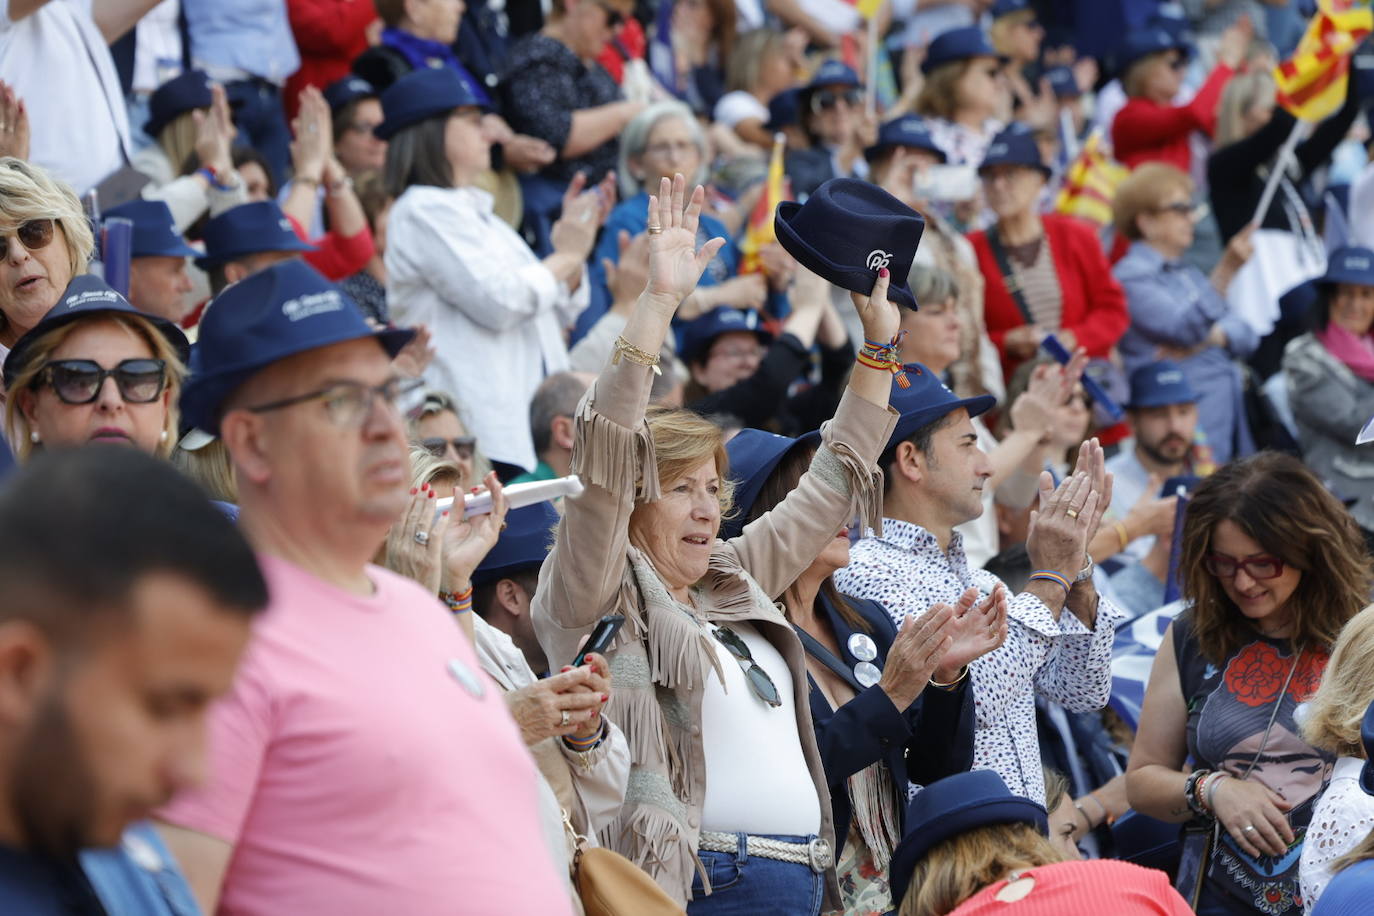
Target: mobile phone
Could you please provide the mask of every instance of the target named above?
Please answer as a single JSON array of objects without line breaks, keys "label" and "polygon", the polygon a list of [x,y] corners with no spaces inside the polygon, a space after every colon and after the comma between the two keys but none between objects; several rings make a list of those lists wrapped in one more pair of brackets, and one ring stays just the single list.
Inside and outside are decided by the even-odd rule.
[{"label": "mobile phone", "polygon": [[585,665],[587,654],[592,653],[604,654],[609,648],[625,621],[624,615],[612,614],[602,617],[595,626],[589,637],[572,662],[573,667]]}]

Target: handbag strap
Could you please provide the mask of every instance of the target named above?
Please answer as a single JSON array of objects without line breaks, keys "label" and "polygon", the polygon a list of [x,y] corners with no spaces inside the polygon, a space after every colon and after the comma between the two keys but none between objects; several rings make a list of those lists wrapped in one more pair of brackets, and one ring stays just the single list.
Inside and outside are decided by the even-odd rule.
[{"label": "handbag strap", "polygon": [[1019,283],[1015,276],[996,226],[988,227],[986,235],[991,253],[1001,275],[1005,287],[1012,298],[1027,325],[1035,325],[1034,320]]}]

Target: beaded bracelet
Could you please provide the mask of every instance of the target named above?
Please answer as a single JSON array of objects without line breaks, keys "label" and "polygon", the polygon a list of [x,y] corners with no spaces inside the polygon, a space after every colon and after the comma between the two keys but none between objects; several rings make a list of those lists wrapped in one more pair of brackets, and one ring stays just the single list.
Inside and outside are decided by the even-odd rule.
[{"label": "beaded bracelet", "polygon": [[441,591],[439,595],[451,612],[455,614],[467,613],[472,610],[473,588],[469,587],[464,592],[456,593]]},{"label": "beaded bracelet", "polygon": [[562,740],[569,749],[579,753],[586,753],[599,745],[604,738],[606,730],[604,717],[600,726],[595,734],[588,738],[583,739],[565,735]]},{"label": "beaded bracelet", "polygon": [[861,365],[881,371],[887,371],[893,374],[899,388],[906,389],[910,387],[910,382],[897,354],[898,349],[907,332],[903,329],[887,343],[866,339],[855,360]]},{"label": "beaded bracelet", "polygon": [[1028,581],[1044,580],[1053,582],[1061,586],[1065,591],[1067,595],[1072,589],[1072,585],[1066,577],[1054,570],[1036,570],[1029,577]]},{"label": "beaded bracelet", "polygon": [[1198,797],[1197,790],[1199,782],[1206,779],[1214,771],[1199,769],[1191,772],[1187,778],[1184,789],[1184,795],[1186,803],[1195,816],[1205,819],[1210,817],[1210,813],[1203,807],[1201,799]]}]

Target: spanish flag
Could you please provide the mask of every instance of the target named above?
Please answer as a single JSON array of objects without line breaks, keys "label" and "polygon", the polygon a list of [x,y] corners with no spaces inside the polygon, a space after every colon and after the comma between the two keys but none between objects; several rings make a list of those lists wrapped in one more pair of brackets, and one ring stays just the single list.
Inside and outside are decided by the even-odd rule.
[{"label": "spanish flag", "polygon": [[1374,26],[1374,16],[1367,3],[1360,0],[1318,0],[1317,12],[1292,56],[1278,65],[1274,72],[1278,90],[1276,102],[1298,119],[1314,122],[1324,119],[1342,106],[1346,97],[1351,54]]},{"label": "spanish flag", "polygon": [[1101,129],[1095,129],[1086,140],[1079,154],[1068,168],[1063,185],[1057,196],[1054,207],[1056,212],[1085,219],[1103,226],[1112,222],[1112,204],[1117,186],[1130,172],[1111,157],[1103,141]]},{"label": "spanish flag", "polygon": [[744,274],[764,271],[759,254],[764,247],[776,241],[774,217],[778,204],[792,197],[790,186],[784,171],[785,136],[780,131],[775,137],[763,194],[759,198],[750,216],[740,248],[742,257],[739,273]]}]

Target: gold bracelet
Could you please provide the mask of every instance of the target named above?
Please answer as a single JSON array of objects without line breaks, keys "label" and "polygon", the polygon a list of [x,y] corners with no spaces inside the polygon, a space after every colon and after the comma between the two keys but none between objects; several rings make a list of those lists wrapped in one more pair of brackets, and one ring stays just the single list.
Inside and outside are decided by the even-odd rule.
[{"label": "gold bracelet", "polygon": [[618,364],[623,356],[632,362],[652,368],[655,374],[662,375],[659,365],[660,359],[659,354],[652,354],[628,342],[623,336],[618,336],[614,344],[611,362],[612,366]]},{"label": "gold bracelet", "polygon": [[942,683],[935,681],[932,677],[929,681],[930,686],[945,690],[951,690],[962,682],[967,677],[969,669],[965,664],[955,679],[947,683]]},{"label": "gold bracelet", "polygon": [[1124,551],[1130,542],[1127,530],[1123,522],[1118,521],[1114,523],[1113,528],[1119,539],[1120,543],[1120,550]]}]

